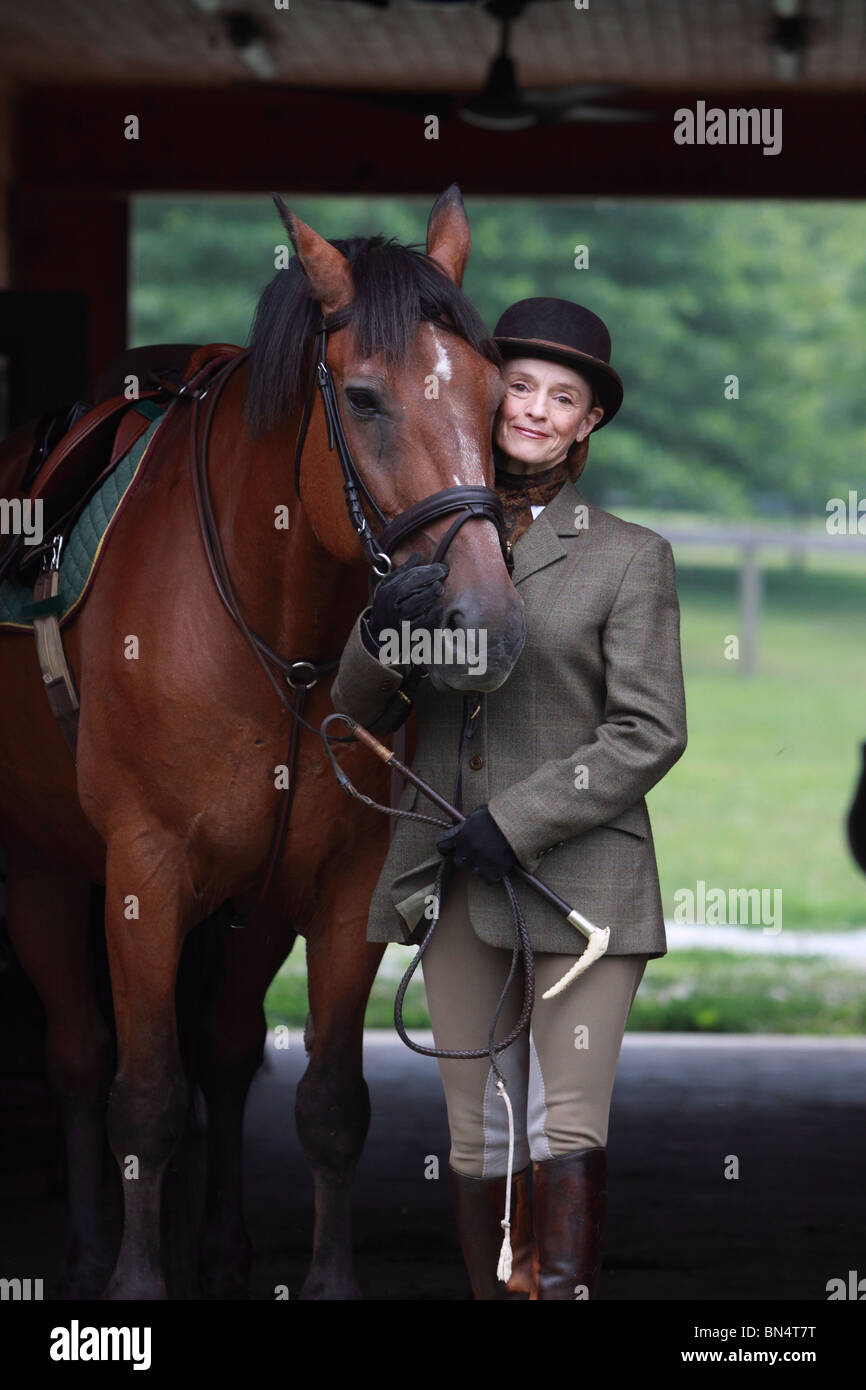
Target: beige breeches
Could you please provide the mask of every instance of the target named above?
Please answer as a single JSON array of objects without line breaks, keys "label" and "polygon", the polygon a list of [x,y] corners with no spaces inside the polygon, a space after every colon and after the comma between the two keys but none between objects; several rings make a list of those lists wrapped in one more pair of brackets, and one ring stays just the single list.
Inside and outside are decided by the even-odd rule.
[{"label": "beige breeches", "polygon": [[[583,1148],[606,1146],[611,1096],[625,1025],[648,959],[646,954],[603,956],[561,994],[548,1001],[540,996],[570,968],[576,957],[549,953],[535,954],[535,1000],[529,1036],[525,1032],[496,1059],[506,1079],[514,1114],[515,1132],[514,1170]],[[439,1048],[470,1049],[486,1047],[491,1020],[510,968],[511,952],[484,943],[472,929],[467,906],[467,871],[456,872],[443,897],[440,919],[421,963],[435,1044]],[[497,1091],[489,1059],[440,1061],[451,1138],[450,1165],[460,1173],[478,1177],[502,1176],[507,1171],[508,1127],[506,1106]],[[495,1040],[503,1039],[516,1024],[522,1007],[523,973],[521,964],[500,1015]]]}]

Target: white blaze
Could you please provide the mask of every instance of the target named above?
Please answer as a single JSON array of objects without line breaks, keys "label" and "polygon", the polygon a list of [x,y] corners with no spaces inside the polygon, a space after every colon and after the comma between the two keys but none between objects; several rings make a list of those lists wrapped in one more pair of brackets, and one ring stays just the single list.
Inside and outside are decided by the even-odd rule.
[{"label": "white blaze", "polygon": [[434,367],[434,373],[441,380],[450,381],[452,374],[451,362],[447,351],[434,325],[430,324],[436,348],[436,361]]}]

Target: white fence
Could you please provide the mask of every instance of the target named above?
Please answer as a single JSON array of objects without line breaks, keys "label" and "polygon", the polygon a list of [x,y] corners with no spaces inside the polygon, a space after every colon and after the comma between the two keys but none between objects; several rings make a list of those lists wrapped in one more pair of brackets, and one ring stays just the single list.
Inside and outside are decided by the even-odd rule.
[{"label": "white fence", "polygon": [[747,678],[757,672],[762,583],[759,552],[768,549],[783,549],[793,556],[802,557],[809,551],[830,551],[836,554],[850,554],[866,560],[866,537],[824,534],[808,531],[789,531],[740,527],[696,528],[690,529],[653,524],[653,529],[670,541],[672,545],[685,544],[712,547],[738,547],[741,553],[740,580],[740,672]]}]

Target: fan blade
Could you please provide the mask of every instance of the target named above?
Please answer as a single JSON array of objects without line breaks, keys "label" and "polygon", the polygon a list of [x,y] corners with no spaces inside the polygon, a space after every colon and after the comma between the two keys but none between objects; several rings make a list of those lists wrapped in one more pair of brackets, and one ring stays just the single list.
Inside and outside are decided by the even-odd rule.
[{"label": "fan blade", "polygon": [[542,88],[521,88],[521,94],[524,99],[537,108],[549,106],[570,106],[582,103],[592,103],[606,97],[613,98],[621,95],[628,89],[622,84],[576,84],[569,86]]},{"label": "fan blade", "polygon": [[568,122],[595,122],[599,123],[650,122],[662,120],[660,113],[649,110],[578,105],[571,107],[552,116],[553,121]]}]

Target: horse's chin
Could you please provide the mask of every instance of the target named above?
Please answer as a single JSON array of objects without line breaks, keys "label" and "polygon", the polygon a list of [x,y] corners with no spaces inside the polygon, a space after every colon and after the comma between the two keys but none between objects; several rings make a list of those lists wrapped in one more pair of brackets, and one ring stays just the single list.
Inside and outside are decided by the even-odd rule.
[{"label": "horse's chin", "polygon": [[[515,667],[524,647],[526,635],[522,603],[510,622],[497,625],[491,638],[490,629],[480,626],[471,630],[457,628],[449,631],[450,651],[447,647],[444,655],[463,659],[430,661],[427,668],[431,685],[437,692],[489,693],[499,689],[508,679]],[[436,647],[430,655],[443,655]]]},{"label": "horse's chin", "polygon": [[487,663],[482,671],[480,666],[472,667],[465,665],[431,665],[428,669],[430,684],[438,692],[454,691],[464,693],[490,693],[500,688],[508,680],[522,649],[523,641],[513,657],[493,663]]}]

